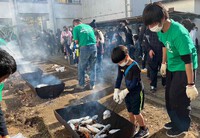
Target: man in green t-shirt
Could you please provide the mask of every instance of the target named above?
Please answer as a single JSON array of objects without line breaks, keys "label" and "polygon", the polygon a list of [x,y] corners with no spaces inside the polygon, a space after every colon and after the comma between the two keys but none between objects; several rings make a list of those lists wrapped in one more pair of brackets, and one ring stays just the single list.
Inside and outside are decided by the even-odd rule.
[{"label": "man in green t-shirt", "polygon": [[97,54],[96,39],[93,28],[90,26],[82,23],[80,19],[74,19],[73,21],[73,25],[75,26],[73,30],[73,38],[75,41],[75,43],[79,45],[80,54],[79,58],[78,69],[78,77],[79,83],[76,87],[76,89],[84,89],[85,85],[85,72],[88,67],[89,67],[90,71],[90,83],[89,88],[90,90],[94,89],[96,76],[96,62]]},{"label": "man in green t-shirt", "polygon": [[189,32],[180,24],[171,19],[169,19],[169,15],[167,11],[163,5],[160,2],[151,3],[146,6],[143,12],[143,16],[144,24],[153,32],[157,32],[160,41],[164,44],[163,51],[163,56],[161,68],[161,75],[166,77],[166,90],[165,94],[166,106],[168,114],[170,118],[171,122],[165,124],[164,128],[169,130],[165,133],[170,137],[174,137],[178,136],[182,134],[189,129],[191,120],[189,114],[191,109],[190,105],[190,101],[195,99],[198,95],[198,91],[195,86],[195,73],[198,66],[197,61],[197,54],[196,49],[189,35]]},{"label": "man in green t-shirt", "polygon": [[[2,100],[2,90],[4,86],[4,81],[12,74],[16,71],[17,67],[16,63],[13,57],[8,53],[4,50],[0,49],[0,103]],[[1,106],[0,108],[0,137],[5,138],[9,138],[8,132],[7,129],[6,124],[3,113],[1,109]]]}]

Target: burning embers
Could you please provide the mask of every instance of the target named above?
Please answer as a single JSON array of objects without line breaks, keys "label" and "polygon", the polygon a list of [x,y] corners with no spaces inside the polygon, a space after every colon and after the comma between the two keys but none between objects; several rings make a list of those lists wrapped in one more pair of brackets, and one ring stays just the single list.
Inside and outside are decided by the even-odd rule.
[{"label": "burning embers", "polygon": [[62,123],[72,136],[74,138],[98,138],[102,137],[111,138],[131,138],[133,134],[133,125],[127,120],[112,111],[107,109],[106,107],[101,104],[97,102],[87,102],[89,103],[79,104],[81,105],[68,106],[65,108],[55,110],[55,115],[59,122]]},{"label": "burning embers", "polygon": [[[97,123],[98,115],[95,115],[91,117],[89,116],[84,117],[77,119],[72,119],[67,122],[73,130],[77,132],[79,134],[80,138],[104,138],[117,132],[121,130],[119,129],[114,129],[110,130],[111,126],[111,124],[104,125],[99,123]],[[107,119],[109,117],[102,117]],[[108,110],[105,111],[108,112]]]}]

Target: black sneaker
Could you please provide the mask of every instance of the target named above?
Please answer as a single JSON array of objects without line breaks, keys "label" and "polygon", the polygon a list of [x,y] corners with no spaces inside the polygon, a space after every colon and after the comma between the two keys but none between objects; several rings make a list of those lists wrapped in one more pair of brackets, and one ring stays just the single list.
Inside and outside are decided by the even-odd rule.
[{"label": "black sneaker", "polygon": [[138,132],[135,134],[134,138],[144,138],[148,136],[149,135],[149,131],[147,127],[145,130],[144,130],[140,128]]},{"label": "black sneaker", "polygon": [[171,122],[167,123],[164,125],[164,127],[167,131],[168,130],[172,129],[173,125],[173,123]]},{"label": "black sneaker", "polygon": [[179,130],[173,127],[172,129],[168,130],[167,129],[166,135],[169,137],[177,137],[183,134],[185,132],[180,130]]}]

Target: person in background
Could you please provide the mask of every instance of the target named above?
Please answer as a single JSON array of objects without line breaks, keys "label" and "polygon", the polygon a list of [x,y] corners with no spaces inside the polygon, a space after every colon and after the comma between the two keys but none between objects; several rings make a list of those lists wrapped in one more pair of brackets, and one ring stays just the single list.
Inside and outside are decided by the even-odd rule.
[{"label": "person in background", "polygon": [[96,66],[97,71],[96,74],[97,72],[96,76],[97,74],[97,79],[100,79],[102,76],[102,69],[103,71],[102,67],[103,68],[102,64],[104,51],[104,36],[102,32],[98,29],[97,28],[95,21],[94,19],[90,24],[90,26],[94,29],[97,43],[96,42],[97,50],[97,68]]},{"label": "person in background", "polygon": [[[149,132],[142,115],[140,112],[143,108],[144,102],[144,95],[143,86],[140,73],[141,73],[138,63],[132,59],[130,57],[128,53],[128,48],[124,46],[117,46],[117,47],[113,49],[111,56],[112,62],[116,64],[118,64],[118,73],[116,82],[114,92],[113,98],[116,103],[121,104],[125,98],[125,100],[126,106],[129,113],[129,116],[130,120],[136,129],[137,124],[137,122],[139,126],[139,130],[134,136],[134,138],[141,138],[149,136]],[[126,89],[120,91],[120,88],[123,77],[125,78]]]},{"label": "person in background", "polygon": [[183,23],[183,25],[188,31],[189,32],[195,46],[197,50],[197,54],[199,50],[198,44],[198,40],[197,35],[198,29],[195,24],[196,23],[192,23],[190,19],[183,19],[181,23],[182,25]]},{"label": "person in background", "polygon": [[[0,101],[2,101],[2,92],[4,85],[4,83],[9,76],[15,72],[16,72],[17,68],[16,62],[15,61],[13,57],[8,53],[4,50],[0,49]],[[0,136],[3,138],[10,138],[8,132],[6,125],[5,119],[3,113],[0,106]]]},{"label": "person in background", "polygon": [[61,31],[60,29],[57,29],[56,35],[56,39],[57,51],[58,55],[60,53],[62,53],[63,49],[62,51],[62,46],[60,41]]},{"label": "person in background", "polygon": [[79,84],[74,88],[83,90],[85,87],[85,72],[88,66],[89,66],[90,72],[90,80],[89,89],[92,90],[95,88],[96,74],[96,62],[97,54],[96,39],[93,28],[90,26],[82,23],[80,19],[74,19],[73,21],[73,25],[75,26],[73,30],[73,38],[75,42],[75,43],[79,45],[80,55],[79,54],[78,72],[78,78]]},{"label": "person in background", "polygon": [[134,50],[135,48],[134,53],[135,61],[139,63],[140,53],[141,48],[140,45],[139,40],[139,36],[137,34],[133,36],[134,40]]},{"label": "person in background", "polygon": [[[156,92],[157,88],[157,79],[158,71],[160,68],[162,61],[162,47],[164,47],[163,43],[159,41],[157,34],[158,33],[153,32],[148,29],[147,29],[145,33],[144,38],[145,47],[147,51],[147,57],[149,73],[151,82],[150,83],[150,91],[152,92]],[[165,86],[165,79],[166,78],[162,77],[162,85]]]},{"label": "person in background", "polygon": [[128,25],[128,21],[126,20],[122,20],[121,22],[120,20],[120,25],[118,30],[119,34],[122,38],[124,42],[122,45],[124,45],[128,48],[130,57],[134,58],[134,53],[133,44],[134,46],[133,40],[133,36],[132,31],[129,27]]},{"label": "person in background", "polygon": [[166,86],[165,97],[167,112],[170,118],[170,122],[166,123],[164,126],[165,129],[167,129],[166,135],[169,137],[176,137],[183,134],[185,132],[187,132],[190,127],[191,120],[190,117],[190,113],[191,109],[190,104],[191,101],[197,98],[198,94],[198,91],[195,85],[196,71],[198,66],[196,49],[187,29],[179,23],[169,18],[169,15],[165,7],[159,2],[155,2],[147,5],[143,12],[143,20],[145,25],[153,32],[157,32],[158,37],[160,41],[164,44],[163,51],[162,63],[160,71],[162,76],[166,76]]},{"label": "person in background", "polygon": [[49,37],[50,45],[50,54],[53,55],[55,54],[56,50],[56,40],[55,36],[53,32],[53,30],[49,30],[49,35],[50,39]]},{"label": "person in background", "polygon": [[66,26],[65,27],[64,25],[63,30],[61,34],[61,44],[64,46],[65,56],[64,58],[66,59],[70,59],[71,55],[72,57],[72,52],[70,48],[70,46],[72,39],[72,34]]}]

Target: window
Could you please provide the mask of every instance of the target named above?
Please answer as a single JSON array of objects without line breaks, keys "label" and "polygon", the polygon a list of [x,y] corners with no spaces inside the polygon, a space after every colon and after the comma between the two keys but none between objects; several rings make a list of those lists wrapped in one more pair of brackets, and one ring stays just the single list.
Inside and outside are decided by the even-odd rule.
[{"label": "window", "polygon": [[40,2],[42,2],[40,3],[45,2],[46,4],[47,0],[16,0],[19,2],[37,2],[35,3]]},{"label": "window", "polygon": [[81,0],[56,0],[56,2],[66,4],[80,4],[81,2]]},{"label": "window", "polygon": [[0,2],[9,2],[9,0],[0,0]]}]

